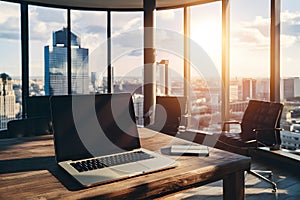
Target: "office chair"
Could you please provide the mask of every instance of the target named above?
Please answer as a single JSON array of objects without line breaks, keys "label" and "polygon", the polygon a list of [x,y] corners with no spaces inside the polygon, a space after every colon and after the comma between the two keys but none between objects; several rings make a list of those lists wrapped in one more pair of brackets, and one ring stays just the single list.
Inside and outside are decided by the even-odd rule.
[{"label": "office chair", "polygon": [[[260,147],[270,147],[270,149],[279,149],[281,143],[280,134],[280,120],[283,108],[283,105],[280,103],[275,103],[263,101],[254,100],[250,100],[242,118],[241,122],[234,121],[224,122],[223,127],[222,133],[218,139],[218,146],[225,150],[231,149],[229,150],[235,149],[235,152],[247,152],[245,153],[248,157],[252,151]],[[260,174],[256,171],[250,169],[249,173],[269,183],[273,186],[274,193],[277,189],[276,183],[268,179]],[[231,133],[227,131],[229,124],[239,124],[241,132],[237,133]],[[271,177],[273,172],[267,171],[263,174],[267,174]]]},{"label": "office chair", "polygon": [[156,100],[155,118],[153,124],[148,126],[148,128],[170,135],[174,136],[177,134],[179,126],[180,126],[182,122],[182,118],[185,113],[186,105],[186,98],[182,96],[158,96],[157,95]]},{"label": "office chair", "polygon": [[50,124],[51,120],[51,116],[50,101],[50,96],[31,96],[24,99],[26,100],[27,112],[27,118],[37,118],[41,117],[44,118],[48,118]]},{"label": "office chair", "polygon": [[7,134],[7,130],[6,129],[4,130],[0,130],[0,139],[7,138],[8,137]]},{"label": "office chair", "polygon": [[12,138],[17,137],[28,137],[41,135],[50,134],[52,133],[48,118],[46,117],[36,117],[34,118],[26,118],[22,119],[12,120],[7,123],[7,133],[8,137]]}]

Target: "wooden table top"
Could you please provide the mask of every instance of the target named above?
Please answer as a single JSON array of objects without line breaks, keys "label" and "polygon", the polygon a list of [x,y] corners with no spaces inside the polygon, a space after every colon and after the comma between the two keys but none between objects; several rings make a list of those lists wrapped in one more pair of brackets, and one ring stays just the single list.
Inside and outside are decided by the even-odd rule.
[{"label": "wooden table top", "polygon": [[27,138],[20,138],[4,139],[0,140],[0,199],[23,199],[27,198],[52,199],[65,198],[74,199],[88,198],[107,199],[119,198],[136,199],[142,199],[172,192],[178,191],[182,189],[197,185],[205,184],[221,179],[225,176],[239,171],[249,169],[250,165],[250,158],[211,148],[209,157],[169,155],[169,148],[172,144],[185,143],[186,141],[147,129],[143,128],[139,130],[142,147],[151,150],[165,154],[171,157],[180,163],[178,167],[149,174],[139,176],[115,182],[84,189],[80,187],[78,183],[62,169],[56,164],[54,155],[53,136],[49,135]]}]

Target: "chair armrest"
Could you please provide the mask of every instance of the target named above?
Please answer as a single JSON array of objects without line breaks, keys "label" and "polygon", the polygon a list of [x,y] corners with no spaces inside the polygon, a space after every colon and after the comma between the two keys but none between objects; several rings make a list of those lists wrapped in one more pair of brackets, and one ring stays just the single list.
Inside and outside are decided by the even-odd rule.
[{"label": "chair armrest", "polygon": [[238,124],[241,125],[241,122],[237,121],[224,121],[223,124],[222,128],[222,132],[226,132],[227,130],[226,129],[226,125],[234,124]]},{"label": "chair armrest", "polygon": [[257,132],[266,131],[273,131],[271,130],[278,131],[282,131],[285,129],[279,128],[268,128],[266,129],[253,129],[253,132]]},{"label": "chair armrest", "polygon": [[239,121],[224,121],[223,124],[241,124],[241,122]]}]

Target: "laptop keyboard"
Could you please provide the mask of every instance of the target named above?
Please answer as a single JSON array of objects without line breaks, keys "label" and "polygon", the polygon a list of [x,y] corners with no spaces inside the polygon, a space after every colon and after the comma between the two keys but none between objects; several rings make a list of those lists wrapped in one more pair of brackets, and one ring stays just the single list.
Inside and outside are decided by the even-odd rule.
[{"label": "laptop keyboard", "polygon": [[82,172],[99,169],[106,167],[108,167],[118,165],[144,160],[154,158],[153,156],[146,153],[142,151],[135,151],[137,152],[133,152],[115,155],[104,157],[103,157],[96,159],[90,159],[82,161],[74,162],[70,163],[70,165],[74,167],[78,172]]}]

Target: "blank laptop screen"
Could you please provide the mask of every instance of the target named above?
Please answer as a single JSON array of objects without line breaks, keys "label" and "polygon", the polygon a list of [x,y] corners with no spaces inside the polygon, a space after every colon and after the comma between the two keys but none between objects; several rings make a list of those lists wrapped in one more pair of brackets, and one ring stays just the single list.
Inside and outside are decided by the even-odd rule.
[{"label": "blank laptop screen", "polygon": [[140,148],[140,143],[137,130],[132,99],[130,94],[124,94],[103,94],[91,95],[55,96],[51,97],[51,108],[54,136],[56,158],[58,162],[69,160],[76,160],[122,152]]}]

